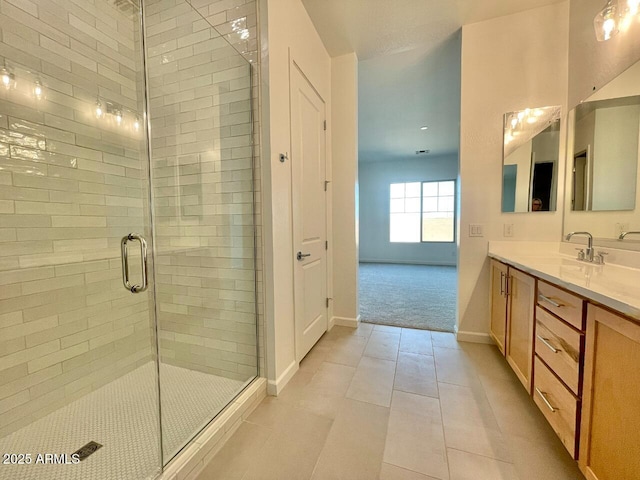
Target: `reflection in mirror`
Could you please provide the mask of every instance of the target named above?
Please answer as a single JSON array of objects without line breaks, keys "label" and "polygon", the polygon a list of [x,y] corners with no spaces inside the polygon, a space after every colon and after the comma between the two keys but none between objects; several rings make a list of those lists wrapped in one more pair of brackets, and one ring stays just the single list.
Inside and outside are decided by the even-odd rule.
[{"label": "reflection in mirror", "polygon": [[576,108],[575,114],[572,192],[572,210],[581,211],[634,210],[636,200],[636,179],[638,160],[638,146],[640,123],[640,96],[627,97],[584,102]]},{"label": "reflection in mirror", "polygon": [[637,187],[640,180],[639,156],[640,130],[640,62],[637,62],[585,100],[569,113],[567,153],[566,191],[564,213],[564,234],[578,230],[587,230],[598,240],[598,244],[628,249],[640,249],[640,239],[636,236],[629,236],[619,241],[619,235],[625,231],[640,231],[640,191]]},{"label": "reflection in mirror", "polygon": [[561,106],[554,106],[521,110],[504,114],[503,173],[502,212],[556,211],[556,201]]}]

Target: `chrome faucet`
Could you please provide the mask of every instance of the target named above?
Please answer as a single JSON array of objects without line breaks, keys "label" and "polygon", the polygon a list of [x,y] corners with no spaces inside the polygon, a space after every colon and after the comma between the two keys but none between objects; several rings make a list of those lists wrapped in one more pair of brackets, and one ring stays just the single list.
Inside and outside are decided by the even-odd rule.
[{"label": "chrome faucet", "polygon": [[585,254],[584,261],[593,262],[594,260],[593,237],[589,232],[581,231],[583,232],[572,232],[566,235],[566,240],[568,241],[575,235],[582,235],[587,236],[587,248]]},{"label": "chrome faucet", "polygon": [[621,233],[618,238],[619,240],[623,240],[627,235],[640,235],[640,231],[627,231]]}]

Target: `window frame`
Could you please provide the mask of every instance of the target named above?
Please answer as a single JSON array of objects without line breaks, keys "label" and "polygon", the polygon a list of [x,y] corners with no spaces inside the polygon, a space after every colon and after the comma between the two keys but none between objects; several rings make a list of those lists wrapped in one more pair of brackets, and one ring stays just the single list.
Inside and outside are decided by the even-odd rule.
[{"label": "window frame", "polygon": [[[393,182],[389,184],[388,196],[389,216],[389,243],[406,244],[447,244],[456,243],[457,239],[457,212],[456,203],[458,186],[457,188],[457,179],[452,179],[448,178],[440,180],[415,181]],[[424,184],[431,183],[442,183],[445,182],[453,182],[453,197],[454,201],[453,216],[453,238],[451,241],[423,240],[424,215]],[[391,241],[391,216],[395,213],[391,211],[391,185],[404,184],[406,190],[406,185],[412,183],[420,183],[420,209],[419,214],[420,218],[419,233],[419,241],[415,242],[411,242],[407,241],[403,242],[395,241]],[[402,200],[406,200],[406,194]],[[436,198],[440,198],[439,194]]]},{"label": "window frame", "polygon": [[[456,209],[457,187],[457,179],[443,179],[441,180],[430,180],[421,182],[421,197],[420,232],[420,243],[429,244],[447,244],[456,243],[457,235],[457,213]],[[453,198],[454,202],[453,211],[453,239],[450,241],[445,241],[423,240],[424,204],[423,206],[424,196],[424,183],[442,183],[444,182],[453,182]],[[440,198],[439,194],[436,198]]]}]

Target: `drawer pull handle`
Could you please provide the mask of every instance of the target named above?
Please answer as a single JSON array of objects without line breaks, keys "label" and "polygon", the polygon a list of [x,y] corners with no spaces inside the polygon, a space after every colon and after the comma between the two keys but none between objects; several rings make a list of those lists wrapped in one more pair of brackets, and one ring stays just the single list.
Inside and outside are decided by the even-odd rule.
[{"label": "drawer pull handle", "polygon": [[564,305],[559,303],[544,295],[540,293],[538,295],[539,300],[546,302],[558,308],[563,307]]},{"label": "drawer pull handle", "polygon": [[560,351],[554,347],[548,340],[539,335],[536,335],[537,338],[554,353],[558,353]]},{"label": "drawer pull handle", "polygon": [[557,408],[553,407],[547,398],[544,392],[543,392],[536,387],[535,390],[537,394],[541,397],[543,401],[546,405],[551,411],[553,413],[557,412]]}]

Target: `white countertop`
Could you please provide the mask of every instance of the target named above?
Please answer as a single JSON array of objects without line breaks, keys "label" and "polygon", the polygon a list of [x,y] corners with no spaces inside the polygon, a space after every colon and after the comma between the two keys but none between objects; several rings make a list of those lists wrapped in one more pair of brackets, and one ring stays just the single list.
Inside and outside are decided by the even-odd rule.
[{"label": "white countertop", "polygon": [[640,321],[640,268],[633,268],[640,265],[640,253],[612,249],[602,249],[610,254],[605,258],[606,265],[599,265],[578,261],[573,253],[573,248],[581,245],[559,242],[490,242],[488,255],[521,270],[620,312]]}]

